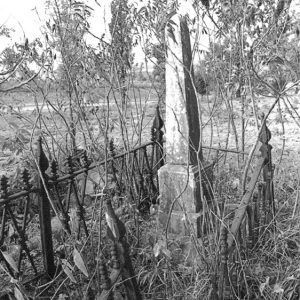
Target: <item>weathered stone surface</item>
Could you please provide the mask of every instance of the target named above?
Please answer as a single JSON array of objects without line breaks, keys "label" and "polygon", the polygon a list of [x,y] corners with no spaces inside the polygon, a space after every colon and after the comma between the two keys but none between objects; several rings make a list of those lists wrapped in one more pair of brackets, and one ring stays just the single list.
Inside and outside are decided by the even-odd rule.
[{"label": "weathered stone surface", "polygon": [[[188,166],[165,164],[158,172],[160,187],[161,202],[160,207],[164,210],[169,210],[172,201],[177,197],[179,197],[178,201],[174,205],[174,210],[182,210],[183,208],[188,212],[199,212],[202,207],[202,202],[200,192],[199,175],[198,166]],[[201,175],[203,194],[208,204],[211,203],[212,195],[213,170],[211,165],[206,165],[202,171]]]},{"label": "weathered stone surface", "polygon": [[[167,164],[158,171],[160,193],[161,197],[158,212],[158,220],[160,228],[166,228],[169,213],[171,212],[171,217],[168,226],[168,232],[181,235],[190,235],[190,224],[194,227],[196,236],[200,236],[200,224],[203,204],[201,199],[200,186],[200,182],[198,166],[188,166]],[[207,165],[202,172],[202,182],[203,194],[207,203],[210,204],[212,197],[212,165]]]},{"label": "weathered stone surface", "polygon": [[[196,235],[200,236],[200,221],[199,217],[204,199],[209,203],[212,198],[211,188],[212,176],[212,172],[206,172],[202,170],[199,177],[199,172],[198,163],[203,164],[203,159],[202,152],[199,148],[200,144],[200,125],[197,99],[193,84],[193,71],[191,46],[188,25],[183,3],[179,3],[178,9],[178,13],[172,17],[172,23],[171,34],[169,26],[166,37],[167,47],[166,78],[166,118],[165,127],[166,131],[165,136],[166,137],[165,148],[167,165],[163,166],[159,171],[159,188],[161,197],[159,206],[158,217],[159,226],[165,228],[168,226],[168,232],[181,236],[190,235],[190,227],[192,226],[195,230]],[[201,194],[205,195],[201,200]],[[212,170],[211,167],[206,170]]]},{"label": "weathered stone surface", "polygon": [[161,198],[160,201],[160,210],[164,212],[169,212],[171,208],[172,203],[175,199],[179,199],[174,203],[173,211],[184,211],[194,213],[199,212],[201,208],[200,187],[198,180],[199,180],[198,171],[197,167],[178,165],[167,164],[159,169],[158,173],[159,181],[159,186]]},{"label": "weathered stone surface", "polygon": [[189,162],[192,164],[197,164],[197,157],[202,159],[201,151],[196,153],[199,146],[200,130],[198,110],[198,106],[195,91],[192,84],[193,75],[192,56],[190,40],[186,17],[178,15],[175,15],[171,20],[177,25],[174,25],[173,36],[167,35],[168,51],[166,67],[166,120],[165,124],[166,130],[166,158],[168,162],[176,164],[185,164]]},{"label": "weathered stone surface", "polygon": [[202,257],[198,254],[194,240],[189,236],[178,237],[177,235],[176,241],[175,245],[179,244],[179,247],[181,251],[181,261],[183,261],[185,266],[190,267],[196,267],[194,268],[200,267],[204,267]]},{"label": "weathered stone surface", "polygon": [[[184,76],[183,67],[174,59],[166,64],[166,120],[165,124],[166,130],[165,136],[166,140],[165,146],[166,150],[166,161],[179,164],[187,163],[189,159],[189,146],[188,144],[189,136],[186,107],[186,103],[184,95]],[[178,52],[168,53],[168,57],[171,55],[176,56],[178,55],[182,57],[182,53],[180,47],[173,47],[170,45],[171,49]],[[178,43],[180,43],[180,38],[177,36]],[[179,64],[178,66],[174,64]]]},{"label": "weathered stone surface", "polygon": [[168,220],[169,218],[169,214],[163,211],[159,210],[158,213],[158,221],[162,229],[165,230],[167,225],[168,227],[168,233],[175,234],[179,236],[190,236],[192,231],[193,233],[194,231],[195,236],[199,237],[200,235],[199,229],[200,215],[199,213],[186,213],[183,211],[172,211],[169,222]]}]

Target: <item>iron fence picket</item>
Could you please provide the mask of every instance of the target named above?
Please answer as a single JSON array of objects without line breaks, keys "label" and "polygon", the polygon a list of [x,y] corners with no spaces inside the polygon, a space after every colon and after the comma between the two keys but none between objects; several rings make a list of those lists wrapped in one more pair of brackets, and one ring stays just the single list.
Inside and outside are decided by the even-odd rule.
[{"label": "iron fence picket", "polygon": [[49,162],[44,152],[42,145],[42,140],[40,136],[38,143],[38,165],[40,173],[39,187],[40,191],[40,203],[39,218],[41,237],[43,258],[44,266],[46,274],[48,274],[50,278],[53,278],[56,270],[56,267],[54,263],[54,255],[52,235],[51,223],[50,200],[47,194],[46,188],[48,188],[48,176],[46,172],[49,166]]},{"label": "iron fence picket", "polygon": [[[223,238],[225,233],[221,233],[221,246],[220,253],[222,261],[227,260],[227,266],[232,261],[240,261],[234,258],[234,252],[238,253],[242,258],[245,253],[245,249],[247,254],[259,243],[263,242],[266,226],[269,226],[269,223],[274,221],[275,211],[274,198],[273,175],[272,155],[271,153],[272,147],[269,143],[271,137],[271,133],[264,122],[262,125],[262,130],[259,138],[262,144],[261,149],[261,157],[258,161],[256,168],[249,184],[249,188],[245,193],[238,209],[236,212],[231,225],[230,236],[228,236],[227,245],[229,248],[225,254]],[[219,282],[219,299],[231,299],[231,295],[224,291],[226,288],[226,280],[223,274]],[[235,295],[239,295],[239,284],[237,284],[232,287],[237,290],[231,292]],[[224,262],[220,265],[223,271]],[[272,219],[268,218],[271,212],[272,216]],[[259,176],[263,178],[261,183]],[[253,192],[256,188],[257,192]],[[250,188],[251,193],[248,192]]]}]

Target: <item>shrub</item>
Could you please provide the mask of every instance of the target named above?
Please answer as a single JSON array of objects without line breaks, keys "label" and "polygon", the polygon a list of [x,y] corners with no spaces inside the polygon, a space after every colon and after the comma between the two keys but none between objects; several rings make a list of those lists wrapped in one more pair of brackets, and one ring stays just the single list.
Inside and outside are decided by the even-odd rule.
[{"label": "shrub", "polygon": [[196,71],[194,77],[194,83],[196,91],[201,95],[203,95],[207,94],[208,90],[208,84],[204,77],[203,76],[199,71]]}]

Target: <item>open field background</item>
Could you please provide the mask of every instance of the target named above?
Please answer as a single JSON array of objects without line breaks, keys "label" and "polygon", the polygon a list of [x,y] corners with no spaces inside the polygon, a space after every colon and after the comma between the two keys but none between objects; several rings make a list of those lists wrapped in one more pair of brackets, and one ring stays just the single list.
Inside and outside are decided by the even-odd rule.
[{"label": "open field background", "polygon": [[[67,142],[65,122],[70,122],[68,108],[68,102],[61,93],[53,91],[48,93],[46,99],[39,98],[34,94],[25,91],[4,94],[2,98],[2,108],[0,118],[1,125],[0,144],[0,174],[11,174],[16,167],[20,167],[22,153],[29,153],[30,148],[41,134],[49,140],[49,151],[65,157],[70,149],[66,146]],[[276,166],[276,174],[283,172],[297,172],[300,166],[300,132],[299,125],[300,105],[299,95],[290,95],[281,105],[280,110],[275,108],[268,117],[267,123],[272,135],[270,143],[273,147],[273,162]],[[238,138],[238,148],[236,142],[236,138],[229,120],[229,113],[223,101],[216,95],[198,95],[203,124],[202,133],[202,142],[204,146],[213,147],[209,150],[205,149],[206,159],[213,160],[216,154],[216,148],[229,149],[242,152],[241,145],[242,126],[241,121],[241,107],[240,100],[236,99],[231,102],[234,108],[233,116]],[[103,151],[105,140],[105,124],[108,119],[107,138],[113,139],[117,148],[124,149],[120,124],[120,95],[106,97],[106,89],[97,89],[91,92],[92,96],[90,103],[81,103],[80,107],[87,117],[88,121],[87,128],[80,130],[77,139],[78,147],[87,149],[84,143],[84,136],[90,131],[99,148],[99,152]],[[158,103],[156,92],[151,85],[140,87],[137,82],[134,90],[129,91],[124,123],[127,130],[126,135],[131,148],[151,140],[151,128],[156,106],[160,105],[162,114],[164,115],[164,103]],[[226,163],[232,167],[243,168],[242,158],[246,159],[249,152],[257,139],[257,129],[250,99],[246,99],[244,118],[245,134],[244,155],[240,155],[227,153]],[[257,97],[256,102],[258,115],[267,112],[275,98]],[[60,113],[64,114],[65,120],[61,117]],[[258,145],[255,153],[259,154]],[[77,112],[77,116],[82,112]],[[239,156],[239,166],[237,158]]]}]

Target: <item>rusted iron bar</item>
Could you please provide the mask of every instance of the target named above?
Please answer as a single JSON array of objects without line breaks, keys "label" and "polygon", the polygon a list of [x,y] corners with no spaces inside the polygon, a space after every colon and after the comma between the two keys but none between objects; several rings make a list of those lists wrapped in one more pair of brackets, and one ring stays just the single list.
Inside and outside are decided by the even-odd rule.
[{"label": "rusted iron bar", "polygon": [[21,191],[8,196],[4,199],[5,198],[0,199],[0,207],[8,203],[13,200],[20,198],[26,197],[32,193],[36,193],[39,192],[39,188],[35,187],[33,188],[31,188],[28,190]]},{"label": "rusted iron bar", "polygon": [[[2,245],[4,240],[5,228],[7,217],[7,211],[8,201],[6,201],[4,206],[2,214],[1,226],[0,237],[0,246]],[[2,197],[6,200],[7,198],[7,180],[5,176],[2,176],[0,180],[1,197]]]},{"label": "rusted iron bar", "polygon": [[[223,152],[227,152],[231,153],[240,154],[249,155],[249,153],[244,151],[239,151],[232,149],[221,148],[217,147],[202,145],[201,147],[205,149],[209,149]],[[253,155],[256,156],[260,156],[260,154],[255,154],[257,155]]]},{"label": "rusted iron bar", "polygon": [[40,178],[39,186],[40,190],[40,203],[39,210],[40,230],[41,234],[42,250],[44,263],[44,267],[47,274],[52,278],[54,277],[56,269],[54,262],[54,256],[52,236],[51,221],[50,207],[50,203],[45,189],[44,183],[47,184],[47,176],[45,172],[48,168],[49,164],[48,160],[43,150],[42,145],[42,140],[43,139],[39,138],[38,145],[38,162],[42,178]]},{"label": "rusted iron bar", "polygon": [[[0,246],[2,246],[4,241],[5,236],[5,228],[7,220],[7,213],[9,205],[10,204],[6,203],[3,210],[2,216],[0,242]],[[7,186],[8,188],[7,182],[7,178],[4,176],[2,176],[0,180],[1,197],[6,198],[7,196]],[[8,271],[11,277],[14,278],[14,270],[6,260],[3,255],[1,251],[0,252],[0,261],[4,261]]]},{"label": "rusted iron bar", "polygon": [[[29,211],[29,207],[31,203],[29,194],[28,196],[25,197],[25,202],[23,215],[23,219],[21,228],[22,236],[25,237],[25,234],[27,222],[27,218]],[[25,191],[26,190],[30,189],[30,185],[31,186],[29,182],[30,181],[30,177],[29,173],[27,169],[24,169],[23,173],[22,171],[22,176],[24,187]],[[19,253],[18,262],[18,269],[20,269],[21,265],[22,257],[22,253],[23,249],[21,248]],[[32,258],[30,255],[30,253],[28,253],[29,257],[29,261],[30,261],[36,274],[37,274],[37,271]]]},{"label": "rusted iron bar", "polygon": [[[56,178],[51,177],[47,179],[49,184],[58,183],[79,175],[100,166],[104,166],[108,162],[121,158],[129,154],[134,152],[152,145],[161,147],[160,152],[162,155],[163,133],[161,129],[163,126],[163,122],[159,114],[159,111],[156,111],[156,116],[153,123],[154,124],[152,128],[159,128],[159,130],[154,130],[155,138],[152,138],[152,141],[143,144],[135,148],[123,153],[114,156],[96,163],[93,163],[88,166],[75,171],[71,174],[67,174],[67,175]],[[0,199],[0,206],[4,205],[9,202],[18,198],[25,197],[32,193],[36,193],[40,191],[38,187],[32,187],[26,191],[22,191],[12,194],[13,195],[8,195],[6,199]],[[163,165],[163,160],[161,160],[161,161]]]},{"label": "rusted iron bar", "polygon": [[[32,256],[30,255],[30,251],[26,243],[25,233],[19,228],[17,221],[9,205],[7,208],[7,211],[10,217],[14,228],[17,233],[20,240],[19,242],[21,247],[19,251],[20,255],[21,255],[23,250],[24,250],[32,266],[35,273],[36,274],[37,274],[37,270],[34,263]],[[20,264],[17,266],[20,267]],[[20,269],[18,269],[19,271],[20,273]]]}]

